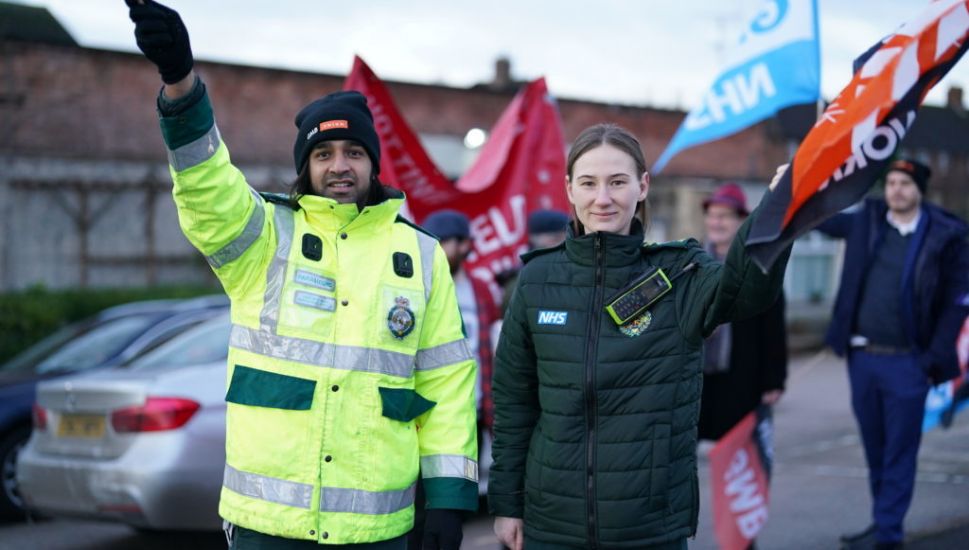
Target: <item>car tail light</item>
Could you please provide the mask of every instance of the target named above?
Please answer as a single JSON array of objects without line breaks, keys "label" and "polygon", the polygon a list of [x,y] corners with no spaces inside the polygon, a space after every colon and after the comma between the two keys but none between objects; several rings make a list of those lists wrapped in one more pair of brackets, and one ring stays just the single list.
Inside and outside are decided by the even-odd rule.
[{"label": "car tail light", "polygon": [[39,406],[38,404],[34,403],[32,409],[32,420],[34,429],[41,431],[45,431],[47,428],[47,415],[46,410]]},{"label": "car tail light", "polygon": [[115,432],[121,433],[163,431],[177,429],[188,422],[200,407],[200,404],[192,400],[179,398],[157,397],[148,397],[144,405],[124,408],[114,411],[111,416],[111,422]]}]

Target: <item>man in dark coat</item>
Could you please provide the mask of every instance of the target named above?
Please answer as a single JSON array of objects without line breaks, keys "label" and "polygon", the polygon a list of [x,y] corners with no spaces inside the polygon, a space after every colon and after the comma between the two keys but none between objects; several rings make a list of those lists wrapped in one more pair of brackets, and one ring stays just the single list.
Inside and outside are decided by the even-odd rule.
[{"label": "man in dark coat", "polygon": [[969,290],[969,255],[966,240],[969,228],[965,222],[942,209],[923,200],[931,169],[915,160],[898,160],[891,163],[885,178],[885,199],[867,199],[856,212],[840,214],[818,227],[825,233],[846,240],[844,267],[827,341],[836,353],[847,358],[853,409],[859,424],[868,466],[873,508],[873,524],[861,532],[841,537],[847,547],[901,548],[903,537],[903,520],[912,499],[926,395],[930,382],[937,384],[959,375],[955,342],[959,330],[968,312],[966,297]]},{"label": "man in dark coat", "polygon": [[[783,393],[787,371],[787,343],[784,310],[784,299],[782,295],[768,310],[747,319],[720,325],[705,343],[704,378],[698,434],[700,439],[718,440],[759,404],[774,405]],[[706,249],[717,259],[723,260],[738,229],[749,213],[743,190],[735,183],[728,183],[721,186],[703,202]]]}]

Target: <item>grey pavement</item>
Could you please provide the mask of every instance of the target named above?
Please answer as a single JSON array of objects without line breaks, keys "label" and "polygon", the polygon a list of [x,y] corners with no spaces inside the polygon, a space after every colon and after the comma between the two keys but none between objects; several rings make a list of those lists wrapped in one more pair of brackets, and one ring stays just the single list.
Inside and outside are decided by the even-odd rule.
[{"label": "grey pavement", "polygon": [[[836,549],[840,533],[862,529],[869,523],[870,500],[867,487],[866,469],[854,419],[849,406],[847,377],[843,362],[827,352],[793,358],[786,394],[775,410],[775,458],[768,523],[758,540],[758,549]],[[934,430],[923,436],[914,500],[906,521],[908,550],[969,549],[969,413],[963,412],[949,431]],[[219,535],[141,535],[122,525],[68,520],[52,520],[33,524],[0,524],[0,550],[30,548],[57,550],[107,550],[135,548],[149,550],[157,548],[213,549],[226,548]],[[691,550],[714,549],[707,461],[701,452],[701,509],[698,535],[688,543]],[[482,513],[465,526],[464,550],[493,550],[499,547],[492,531],[492,519]]]},{"label": "grey pavement", "polygon": [[[837,548],[839,534],[860,530],[870,523],[870,499],[867,483],[867,470],[855,421],[850,409],[848,380],[844,362],[828,351],[793,359],[787,394],[775,409],[775,464],[771,487],[770,518],[758,541],[758,548]],[[914,497],[905,525],[910,548],[969,548],[969,476],[969,415],[962,414],[949,430],[935,429],[923,435]],[[713,539],[708,472],[705,461],[701,461],[702,505],[698,534],[690,549],[717,548]],[[955,540],[946,543],[947,537],[960,534]]]},{"label": "grey pavement", "polygon": [[[758,549],[837,549],[839,534],[860,530],[870,523],[870,499],[867,486],[867,471],[855,421],[850,409],[847,375],[843,361],[827,351],[793,357],[787,392],[775,409],[775,462],[771,486],[769,520],[757,542]],[[907,548],[918,550],[969,549],[969,413],[963,412],[949,430],[934,429],[923,436],[914,499],[906,520]],[[688,543],[691,550],[717,549],[713,535],[708,464],[701,450],[700,470],[701,510],[697,537]],[[491,532],[491,519],[482,516],[467,526],[464,549],[495,549],[497,544]]]}]

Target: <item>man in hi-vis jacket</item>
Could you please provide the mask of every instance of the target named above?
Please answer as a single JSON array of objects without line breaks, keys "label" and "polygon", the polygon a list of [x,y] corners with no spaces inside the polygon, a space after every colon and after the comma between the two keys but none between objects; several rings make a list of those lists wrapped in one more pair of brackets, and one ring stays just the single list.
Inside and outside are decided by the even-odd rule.
[{"label": "man in hi-vis jacket", "polygon": [[435,240],[398,215],[404,194],[379,184],[380,146],[365,98],[356,92],[337,92],[312,102],[297,114],[294,158],[297,175],[290,198],[264,197],[249,187],[222,142],[204,84],[195,74],[187,30],[176,12],[155,2],[127,0],[139,48],[159,69],[164,85],[156,101],[168,153],[180,225],[191,243],[203,253],[231,299],[232,326],[227,369],[226,461],[220,508],[233,548],[301,548],[313,544],[372,549],[403,549],[414,515],[414,498],[419,468],[427,498],[424,548],[459,548],[462,512],[478,507],[474,390],[475,365],[464,337],[447,259]]}]

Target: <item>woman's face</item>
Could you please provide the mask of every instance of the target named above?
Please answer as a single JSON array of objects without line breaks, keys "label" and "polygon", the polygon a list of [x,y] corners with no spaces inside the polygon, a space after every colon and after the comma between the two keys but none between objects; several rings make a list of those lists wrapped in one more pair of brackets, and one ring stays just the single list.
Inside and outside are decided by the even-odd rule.
[{"label": "woman's face", "polygon": [[587,233],[602,231],[623,234],[629,234],[637,203],[645,199],[648,192],[649,180],[648,173],[638,176],[634,159],[630,155],[615,147],[608,144],[602,144],[584,153],[574,162],[571,179],[566,184],[568,198],[575,209],[578,220],[583,224]]}]

